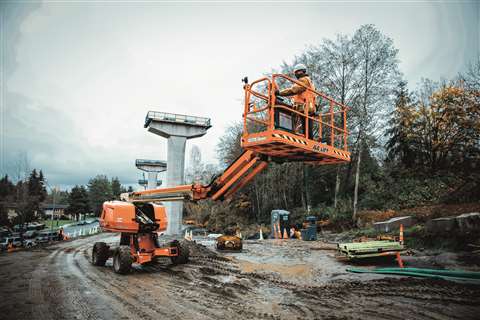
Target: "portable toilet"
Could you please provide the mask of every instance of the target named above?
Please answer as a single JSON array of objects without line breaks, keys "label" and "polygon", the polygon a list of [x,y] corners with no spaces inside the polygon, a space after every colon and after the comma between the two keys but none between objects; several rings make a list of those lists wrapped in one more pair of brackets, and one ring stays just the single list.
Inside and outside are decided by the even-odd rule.
[{"label": "portable toilet", "polygon": [[271,211],[271,229],[270,238],[275,238],[274,229],[275,231],[274,226],[280,225],[280,230],[282,235],[283,235],[285,231],[284,230],[286,229],[288,236],[290,233],[290,222],[289,217],[290,213],[289,211],[276,209]]},{"label": "portable toilet", "polygon": [[302,240],[307,241],[312,241],[317,240],[317,233],[316,224],[317,218],[314,216],[310,216],[306,217],[306,224],[305,228],[301,230],[301,236]]}]

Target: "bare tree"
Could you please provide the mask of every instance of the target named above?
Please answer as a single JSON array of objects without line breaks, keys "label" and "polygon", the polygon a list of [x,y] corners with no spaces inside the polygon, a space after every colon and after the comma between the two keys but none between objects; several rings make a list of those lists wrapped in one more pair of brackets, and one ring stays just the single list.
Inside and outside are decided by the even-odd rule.
[{"label": "bare tree", "polygon": [[189,159],[189,163],[188,167],[186,171],[186,180],[190,182],[205,182],[204,172],[205,166],[202,161],[202,157],[200,148],[196,145],[193,145],[190,154]]},{"label": "bare tree", "polygon": [[480,54],[475,61],[469,63],[465,72],[466,73],[460,74],[459,78],[463,81],[467,89],[473,90],[480,91]]},{"label": "bare tree", "polygon": [[355,48],[355,53],[358,64],[359,92],[354,98],[353,104],[353,111],[358,121],[358,132],[357,159],[355,177],[353,212],[353,219],[355,222],[358,208],[358,196],[361,162],[362,148],[367,147],[368,137],[378,140],[384,131],[381,127],[385,124],[392,105],[391,101],[393,92],[400,77],[400,73],[398,69],[398,50],[395,48],[391,39],[384,35],[372,25],[363,25],[355,33],[353,37],[353,41]]},{"label": "bare tree", "polygon": [[[306,63],[311,69],[312,76],[318,88],[345,105],[350,105],[358,94],[359,90],[357,71],[359,62],[356,58],[355,46],[352,37],[346,35],[338,34],[335,40],[325,39],[319,47],[311,47],[306,53]],[[336,166],[336,173],[334,195],[334,207],[337,208],[338,196],[340,189],[340,172],[342,165]],[[350,127],[354,126],[355,119],[349,119]]]}]

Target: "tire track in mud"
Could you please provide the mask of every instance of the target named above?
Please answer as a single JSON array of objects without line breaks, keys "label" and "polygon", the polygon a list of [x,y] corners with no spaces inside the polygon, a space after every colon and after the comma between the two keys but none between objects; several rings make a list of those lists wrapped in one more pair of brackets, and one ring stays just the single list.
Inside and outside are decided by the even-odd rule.
[{"label": "tire track in mud", "polygon": [[[105,289],[109,287],[114,289],[121,290],[121,295],[116,295],[120,300],[125,299],[126,293],[132,298],[137,299],[143,295],[142,301],[136,301],[136,305],[141,304],[150,308],[150,314],[160,310],[164,316],[171,318],[182,318],[184,315],[191,316],[193,311],[197,310],[195,317],[207,319],[217,318],[223,314],[219,313],[213,313],[210,309],[217,301],[210,299],[202,293],[191,289],[193,287],[192,278],[182,276],[182,272],[174,271],[167,267],[161,265],[157,265],[145,267],[135,267],[130,275],[122,276],[115,274],[111,268],[101,268],[93,267],[90,263],[90,248],[81,248],[83,259],[76,261],[76,265],[86,274],[86,276]],[[135,278],[135,282],[141,282],[141,288],[136,285],[127,285],[126,287],[124,282]],[[157,299],[149,299],[149,296],[145,296],[145,292],[154,293],[153,297]],[[87,274],[88,270],[94,268],[97,272]],[[157,301],[162,295],[166,297],[165,301]],[[115,294],[112,289],[109,294]],[[128,301],[131,306],[133,301]]]},{"label": "tire track in mud", "polygon": [[[128,312],[127,317],[131,319],[138,319],[139,317],[145,319],[157,319],[167,316],[171,317],[167,310],[162,310],[155,304],[148,301],[145,297],[145,284],[134,281],[127,276],[120,276],[116,274],[109,268],[94,267],[91,263],[89,257],[85,257],[85,252],[88,252],[92,244],[90,243],[78,247],[74,255],[75,259],[72,265],[76,270],[74,271],[82,278],[89,282],[90,286],[104,292],[109,298],[111,305],[116,306],[116,309],[127,309]],[[83,253],[77,256],[78,251]],[[121,281],[119,281],[118,277],[121,277]]]},{"label": "tire track in mud", "polygon": [[[256,280],[261,284],[272,285],[291,291],[295,296],[294,303],[280,303],[281,306],[303,317],[314,318],[320,314],[329,314],[336,318],[334,310],[343,310],[338,314],[338,318],[351,318],[345,315],[355,315],[361,318],[382,319],[403,319],[405,314],[415,315],[417,319],[458,319],[475,318],[480,302],[479,287],[471,287],[444,281],[439,282],[413,278],[372,280],[367,282],[338,280],[334,283],[313,286],[303,285],[298,285],[293,282],[280,280],[269,275],[254,273],[242,273],[233,262],[213,257],[196,256],[192,259],[194,263],[213,269],[220,273]],[[352,312],[344,312],[347,307]],[[445,304],[451,307],[445,309]],[[457,314],[460,309],[462,314]]]},{"label": "tire track in mud", "polygon": [[[37,270],[33,274],[30,286],[30,295],[35,302],[33,306],[35,318],[40,320],[47,319],[103,319],[120,316],[134,319],[136,314],[122,314],[110,307],[108,303],[104,303],[106,295],[96,291],[94,286],[88,285],[83,277],[77,273],[71,268],[74,258],[75,248],[83,243],[92,241],[88,239],[81,239],[71,242],[63,243],[38,266]],[[95,307],[101,304],[101,308]],[[41,283],[40,287],[37,283]]]},{"label": "tire track in mud", "polygon": [[453,284],[445,281],[433,281],[408,278],[386,278],[378,280],[362,281],[338,280],[318,285],[299,285],[292,281],[284,281],[278,274],[265,272],[243,272],[235,261],[207,252],[194,252],[188,264],[176,266],[159,263],[148,266],[135,266],[129,275],[114,274],[110,260],[105,268],[91,265],[91,249],[95,241],[109,241],[104,235],[61,244],[45,258],[31,278],[29,291],[33,304],[35,319],[43,320],[58,319],[108,319],[112,318],[133,319],[183,319],[187,318],[210,319],[233,317],[241,319],[314,319],[318,318],[339,319],[403,319],[408,316],[417,319],[474,319],[480,309],[480,287]]},{"label": "tire track in mud", "polygon": [[[39,265],[34,271],[29,282],[29,298],[32,304],[32,313],[34,320],[36,319],[40,320],[40,318],[47,320],[53,319],[50,312],[43,295],[42,290],[42,280],[46,277],[47,273],[47,267],[44,265]],[[58,253],[55,251],[46,258],[49,259]]]}]

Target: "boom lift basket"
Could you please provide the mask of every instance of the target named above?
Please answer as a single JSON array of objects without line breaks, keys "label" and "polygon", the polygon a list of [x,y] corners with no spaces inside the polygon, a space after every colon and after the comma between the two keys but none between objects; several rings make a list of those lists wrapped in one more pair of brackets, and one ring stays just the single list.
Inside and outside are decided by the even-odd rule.
[{"label": "boom lift basket", "polygon": [[[244,86],[245,96],[245,103],[243,117],[243,132],[241,144],[244,149],[271,157],[275,161],[298,161],[316,164],[329,164],[350,162],[350,153],[347,148],[348,133],[347,128],[347,113],[348,107],[336,101],[322,93],[304,86],[303,84],[287,76],[280,74],[273,74],[271,78],[265,77]],[[279,87],[279,83],[282,87],[286,84],[296,84],[304,87],[315,96],[315,112],[308,113],[308,107],[296,105],[287,98],[283,99],[275,95],[275,90]]]}]

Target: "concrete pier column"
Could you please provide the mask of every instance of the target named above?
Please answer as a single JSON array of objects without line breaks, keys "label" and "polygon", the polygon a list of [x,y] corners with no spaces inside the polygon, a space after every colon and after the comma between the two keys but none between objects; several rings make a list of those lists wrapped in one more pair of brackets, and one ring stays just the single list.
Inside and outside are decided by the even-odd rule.
[{"label": "concrete pier column", "polygon": [[150,190],[150,189],[154,189],[157,188],[157,179],[158,173],[153,171],[152,172],[148,172],[147,188]]},{"label": "concrete pier column", "polygon": [[150,190],[155,189],[161,184],[161,180],[157,180],[158,173],[163,172],[167,169],[167,163],[164,161],[158,160],[136,159],[136,167],[141,170],[147,173],[148,177],[147,181],[140,179],[139,182],[140,185],[145,186]]},{"label": "concrete pier column", "polygon": [[[167,146],[167,187],[174,187],[184,184],[185,156],[186,140],[203,136],[210,127],[210,119],[198,117],[151,111],[147,113],[145,125],[148,131],[168,139]],[[183,202],[170,202],[166,203],[168,223],[166,233],[169,235],[177,235],[181,232],[183,208]]]},{"label": "concrete pier column", "polygon": [[[167,172],[167,187],[173,187],[185,184],[184,183],[185,159],[186,137],[178,136],[171,136],[168,138],[167,149],[167,164],[176,164],[171,166]],[[183,211],[183,202],[169,202],[167,206],[167,214],[168,222],[166,233],[172,235],[178,234],[181,230]]]}]

